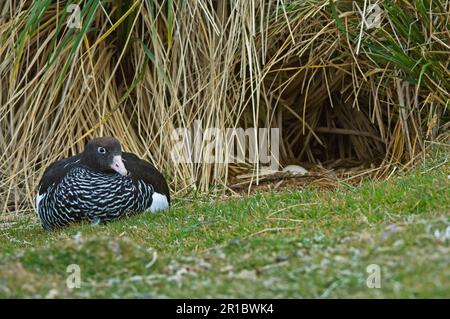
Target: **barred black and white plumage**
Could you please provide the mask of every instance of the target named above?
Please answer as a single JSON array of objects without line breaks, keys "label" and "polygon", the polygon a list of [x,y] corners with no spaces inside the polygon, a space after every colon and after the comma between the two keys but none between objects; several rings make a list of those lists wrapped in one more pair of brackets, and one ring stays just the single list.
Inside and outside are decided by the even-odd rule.
[{"label": "barred black and white plumage", "polygon": [[89,143],[83,153],[54,163],[48,167],[41,181],[36,199],[36,210],[42,225],[46,229],[51,229],[63,227],[73,222],[88,220],[92,222],[100,222],[109,221],[129,214],[149,211],[153,212],[165,209],[170,205],[170,198],[168,186],[162,175],[149,163],[140,159],[134,154],[121,152],[120,144],[114,138],[98,138]]}]

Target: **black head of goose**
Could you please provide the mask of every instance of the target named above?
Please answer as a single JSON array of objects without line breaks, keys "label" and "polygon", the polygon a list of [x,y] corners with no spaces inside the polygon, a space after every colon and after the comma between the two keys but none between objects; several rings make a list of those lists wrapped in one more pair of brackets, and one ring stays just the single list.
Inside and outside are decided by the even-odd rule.
[{"label": "black head of goose", "polygon": [[170,204],[169,188],[163,176],[154,166],[131,153],[122,152],[120,143],[114,137],[100,137],[89,142],[82,153],[71,157],[54,162],[45,171],[39,186],[36,198],[36,211],[44,228],[51,229],[63,227],[73,222],[88,220],[92,222],[102,222],[116,219],[131,213],[154,212],[166,209]]}]

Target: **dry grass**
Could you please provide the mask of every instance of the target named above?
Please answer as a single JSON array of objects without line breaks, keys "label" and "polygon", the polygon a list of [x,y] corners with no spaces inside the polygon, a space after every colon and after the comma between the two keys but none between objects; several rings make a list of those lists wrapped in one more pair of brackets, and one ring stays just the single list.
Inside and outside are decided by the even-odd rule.
[{"label": "dry grass", "polygon": [[193,127],[194,121],[201,120],[203,127],[279,127],[281,131],[281,164],[311,163],[328,169],[343,166],[382,167],[373,172],[378,176],[388,176],[397,165],[410,163],[424,149],[424,140],[434,138],[449,126],[450,72],[450,2],[425,0],[407,1],[378,1],[383,11],[380,28],[367,29],[358,8],[364,11],[369,1],[288,0],[197,1],[157,0],[118,1],[79,0],[82,16],[81,29],[67,28],[66,1],[41,1],[7,0],[0,3],[0,67],[1,71],[0,124],[0,211],[25,211],[32,207],[36,187],[45,167],[54,160],[79,152],[88,139],[101,135],[115,135],[128,151],[135,152],[156,164],[167,176],[172,189],[182,194],[194,189],[205,192],[212,186],[228,185],[237,173],[258,171],[257,165],[197,164],[173,164],[171,131],[180,127]]}]

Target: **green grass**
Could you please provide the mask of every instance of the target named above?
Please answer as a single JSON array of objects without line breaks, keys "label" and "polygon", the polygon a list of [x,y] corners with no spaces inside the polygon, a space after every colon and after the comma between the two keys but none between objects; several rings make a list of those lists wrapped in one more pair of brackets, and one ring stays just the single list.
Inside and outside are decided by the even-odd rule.
[{"label": "green grass", "polygon": [[[450,239],[441,235],[450,227],[448,163],[432,169],[435,164],[380,182],[368,180],[358,187],[345,185],[334,191],[311,189],[301,189],[216,202],[208,199],[178,200],[170,211],[163,214],[148,214],[135,216],[104,225],[75,225],[59,232],[46,232],[39,226],[36,216],[21,217],[11,223],[0,224],[0,297],[252,297],[259,298],[284,297],[291,298],[314,297],[407,297],[450,297]],[[369,289],[366,284],[367,277],[366,266],[377,263],[381,268],[381,289]],[[71,264],[79,264],[81,271],[81,288],[69,289],[66,284],[67,268]]]}]

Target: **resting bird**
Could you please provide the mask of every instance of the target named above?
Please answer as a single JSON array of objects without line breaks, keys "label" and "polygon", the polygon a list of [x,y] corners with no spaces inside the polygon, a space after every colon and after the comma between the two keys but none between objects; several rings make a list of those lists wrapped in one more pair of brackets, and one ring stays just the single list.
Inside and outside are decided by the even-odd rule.
[{"label": "resting bird", "polygon": [[100,137],[89,142],[82,153],[53,163],[47,168],[40,182],[36,199],[36,211],[40,219],[43,228],[48,230],[63,227],[71,223],[86,220],[95,223],[109,221],[131,213],[154,212],[166,209],[170,204],[169,188],[163,176],[154,166],[131,153],[122,152],[120,143],[114,137]]}]

